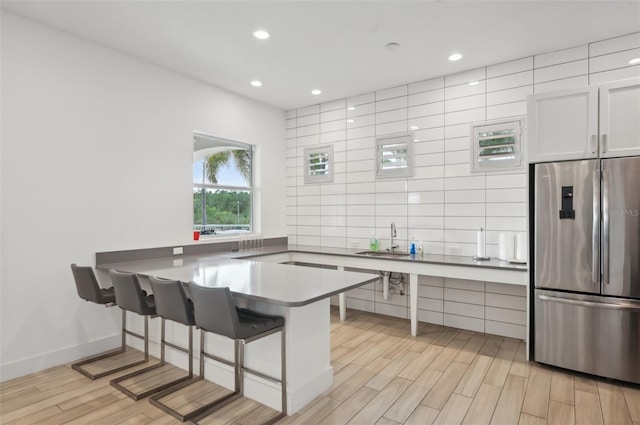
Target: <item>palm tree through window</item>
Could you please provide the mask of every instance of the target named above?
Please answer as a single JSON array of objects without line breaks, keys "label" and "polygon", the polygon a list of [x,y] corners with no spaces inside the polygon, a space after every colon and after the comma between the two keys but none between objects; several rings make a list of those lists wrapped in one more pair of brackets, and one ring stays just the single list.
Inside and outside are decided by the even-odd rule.
[{"label": "palm tree through window", "polygon": [[247,144],[220,138],[202,133],[196,132],[194,138],[193,183],[194,230],[206,235],[212,234],[221,235],[228,234],[247,233],[252,231],[252,200],[253,196],[252,171],[253,147]]}]

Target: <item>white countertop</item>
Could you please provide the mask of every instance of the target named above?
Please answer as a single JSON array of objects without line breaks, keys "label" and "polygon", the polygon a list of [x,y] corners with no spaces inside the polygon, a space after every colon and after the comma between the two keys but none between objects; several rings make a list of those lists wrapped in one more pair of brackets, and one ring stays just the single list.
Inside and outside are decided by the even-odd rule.
[{"label": "white countertop", "polygon": [[208,254],[125,262],[99,265],[100,270],[114,269],[147,276],[151,275],[186,282],[193,281],[202,286],[217,287],[229,287],[234,295],[292,307],[305,305],[377,280],[379,276],[374,274],[342,271],[319,268],[298,267],[290,265],[256,261],[248,259],[232,259],[221,255]]}]

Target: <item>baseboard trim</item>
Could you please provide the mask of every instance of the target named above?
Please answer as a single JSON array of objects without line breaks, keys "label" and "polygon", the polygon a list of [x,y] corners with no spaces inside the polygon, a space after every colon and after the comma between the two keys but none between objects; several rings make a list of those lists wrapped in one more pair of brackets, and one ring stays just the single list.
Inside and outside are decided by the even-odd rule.
[{"label": "baseboard trim", "polygon": [[121,336],[119,334],[84,343],[78,345],[44,353],[31,357],[0,365],[0,382],[4,382],[9,380],[18,378],[50,368],[72,362],[76,360],[119,347],[121,343]]}]

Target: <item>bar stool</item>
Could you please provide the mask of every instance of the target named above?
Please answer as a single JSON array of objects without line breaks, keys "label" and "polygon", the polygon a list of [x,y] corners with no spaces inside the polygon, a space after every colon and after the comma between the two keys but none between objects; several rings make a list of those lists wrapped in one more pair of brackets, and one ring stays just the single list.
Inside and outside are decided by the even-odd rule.
[{"label": "bar stool", "polygon": [[155,300],[157,313],[161,318],[183,324],[189,328],[189,340],[187,349],[165,341],[163,331],[162,334],[161,347],[163,351],[165,346],[187,353],[189,374],[183,382],[169,388],[150,397],[150,403],[183,422],[199,415],[215,405],[216,401],[206,404],[186,413],[181,413],[162,403],[161,399],[204,378],[202,367],[198,376],[193,376],[193,328],[195,323],[193,303],[186,297],[182,282],[174,280],[159,279],[153,276],[149,276]]},{"label": "bar stool", "polygon": [[[200,348],[200,368],[204,372],[204,357],[220,362],[234,366],[235,388],[233,393],[219,399],[212,408],[195,419],[199,419],[222,407],[237,398],[243,396],[244,382],[244,372],[246,371],[267,380],[281,384],[281,401],[282,409],[280,414],[268,420],[265,425],[274,423],[287,415],[286,370],[285,319],[280,316],[265,315],[248,309],[235,307],[229,287],[212,288],[199,286],[194,282],[189,282],[189,288],[190,294],[193,301],[196,325],[201,329]],[[262,373],[245,368],[244,363],[244,345],[277,332],[281,332],[281,379],[277,380]],[[205,331],[225,336],[234,340],[234,363],[226,360],[205,352]]]},{"label": "bar stool", "polygon": [[[155,299],[153,295],[147,295],[146,291],[142,290],[138,276],[133,273],[120,272],[115,270],[109,270],[115,291],[116,303],[124,310],[131,311],[143,316],[145,321],[144,328],[145,328],[144,345],[145,357],[148,358],[148,325],[149,317],[156,315]],[[124,381],[161,367],[165,364],[164,353],[164,346],[162,346],[160,362],[112,380],[110,384],[131,398],[137,400],[141,399],[175,385],[190,377],[177,379],[151,388],[138,393],[132,391],[120,384]],[[161,319],[161,325],[162,339],[164,339],[164,319]]]},{"label": "bar stool", "polygon": [[[71,267],[79,297],[85,300],[109,307],[116,305],[115,293],[113,287],[107,288],[100,288],[96,276],[92,267],[88,266],[79,266],[74,263]],[[126,350],[126,334],[130,332],[126,330],[126,312],[122,309],[121,332],[121,347],[116,349],[79,360],[71,365],[72,368],[93,380],[145,363],[147,358],[129,363],[98,373],[92,373],[84,368],[83,366],[111,357],[124,353]]]}]

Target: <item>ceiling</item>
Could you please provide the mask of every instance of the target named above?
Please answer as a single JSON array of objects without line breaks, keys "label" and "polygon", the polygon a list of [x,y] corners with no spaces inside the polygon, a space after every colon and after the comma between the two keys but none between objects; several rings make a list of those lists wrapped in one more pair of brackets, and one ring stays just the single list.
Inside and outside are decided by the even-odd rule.
[{"label": "ceiling", "polygon": [[[286,110],[346,97],[541,53],[575,46],[640,30],[640,1],[369,1],[99,1],[3,1],[2,8],[197,79]],[[260,42],[251,33],[260,27],[272,33],[270,39]],[[459,62],[449,62],[446,57],[457,51],[465,56]],[[401,45],[393,51],[383,47],[392,41]],[[262,88],[251,87],[250,82],[256,79],[263,82]],[[324,92],[318,97],[309,92],[316,87]]]}]

